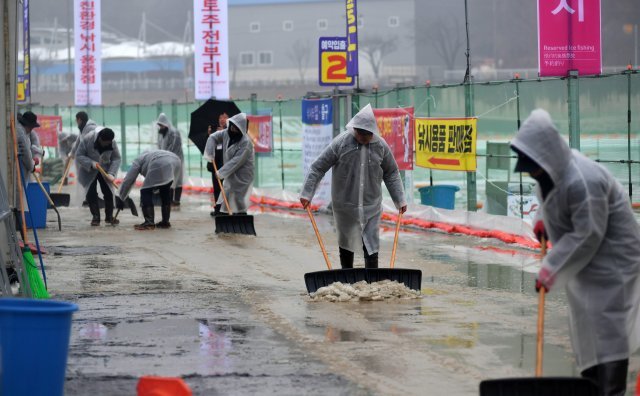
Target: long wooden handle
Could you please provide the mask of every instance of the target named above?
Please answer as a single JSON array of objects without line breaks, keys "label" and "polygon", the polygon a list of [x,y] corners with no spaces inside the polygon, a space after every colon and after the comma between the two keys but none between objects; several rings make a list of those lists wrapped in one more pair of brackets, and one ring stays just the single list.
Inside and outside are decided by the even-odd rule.
[{"label": "long wooden handle", "polygon": [[210,162],[213,164],[213,165],[215,173],[214,173],[220,187],[224,202],[227,209],[227,211],[231,216],[233,214],[227,199],[225,191],[222,182],[218,176],[218,169],[215,160]]},{"label": "long wooden handle", "polygon": [[309,203],[306,208],[308,215],[310,219],[317,238],[320,246],[327,266],[330,271],[332,267],[327,254],[326,249],[323,242],[313,215],[311,211],[310,204]]},{"label": "long wooden handle", "polygon": [[64,181],[67,177],[70,170],[72,159],[72,157],[68,157],[68,160],[67,165],[66,165],[64,174],[60,182],[57,193],[61,193],[63,187]]},{"label": "long wooden handle", "polygon": [[391,260],[390,264],[390,268],[394,268],[394,266],[396,255],[397,245],[401,220],[403,213],[399,211],[395,230],[395,234],[392,252]]},{"label": "long wooden handle", "polygon": [[46,197],[50,205],[55,208],[55,204],[54,203],[50,197],[49,193],[47,192],[38,175],[35,171],[33,174],[33,175],[35,178],[42,191]]},{"label": "long wooden handle", "polygon": [[17,136],[15,126],[14,114],[11,112],[10,126],[13,139],[15,163],[16,163],[17,181],[19,199],[19,203],[21,215],[21,222],[22,234],[24,241],[25,247],[28,243],[28,235],[26,231],[25,205],[24,201],[23,192],[23,187],[22,182],[20,165],[18,153],[18,147]]},{"label": "long wooden handle", "polygon": [[[542,286],[539,291],[538,298],[538,307],[537,330],[537,341],[536,362],[535,373],[536,377],[541,377],[542,375],[543,352],[544,336],[544,319],[545,299],[545,295],[546,289]],[[546,255],[547,246],[546,241],[543,236],[541,239],[541,248],[542,258]]]},{"label": "long wooden handle", "polygon": [[[96,163],[96,166],[99,171],[102,175],[105,180],[106,181],[110,180],[109,179],[107,172],[105,171],[99,163]],[[112,186],[117,190],[118,189],[118,185],[117,185],[114,180],[112,183],[111,181]]]}]

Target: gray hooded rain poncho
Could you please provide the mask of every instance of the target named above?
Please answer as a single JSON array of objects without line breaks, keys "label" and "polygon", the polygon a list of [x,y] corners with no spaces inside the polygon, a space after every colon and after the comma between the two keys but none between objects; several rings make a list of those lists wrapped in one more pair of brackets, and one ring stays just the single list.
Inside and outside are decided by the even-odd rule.
[{"label": "gray hooded rain poncho", "polygon": [[98,174],[98,170],[93,167],[94,162],[98,162],[107,173],[115,177],[121,164],[121,158],[115,138],[112,142],[112,149],[105,151],[101,154],[95,147],[95,144],[101,129],[96,129],[83,136],[78,138],[79,143],[77,148],[75,161],[76,163],[78,182],[84,190],[85,196],[87,190]]},{"label": "gray hooded rain poncho", "polygon": [[571,339],[580,372],[595,365],[628,358],[640,345],[639,310],[640,306],[640,228],[634,217],[627,193],[622,186],[605,168],[569,147],[555,128],[548,113],[543,110],[535,110],[523,124],[511,145],[533,160],[548,173],[554,185],[543,202],[539,186],[537,192],[541,207],[538,213],[542,218],[552,246],[542,264],[555,280],[553,287],[565,286],[568,299]]},{"label": "gray hooded rain poncho", "polygon": [[175,128],[164,113],[161,113],[156,122],[158,124],[167,127],[168,131],[163,135],[159,133],[158,136],[158,148],[161,150],[165,150],[174,153],[181,161],[181,165],[179,175],[175,183],[175,187],[182,187],[183,183],[184,154],[183,153],[182,140],[180,132]]},{"label": "gray hooded rain poncho", "polygon": [[[347,130],[336,137],[312,164],[304,182],[300,197],[311,201],[320,182],[327,171],[332,168],[332,206],[338,233],[339,247],[354,252],[362,247],[363,241],[369,255],[379,251],[379,227],[382,211],[382,198],[381,183],[384,182],[397,209],[406,205],[403,187],[398,167],[392,152],[384,139],[380,137],[372,107],[368,104],[346,125]],[[363,129],[374,134],[372,141],[365,145],[359,144],[355,137],[353,128]]]},{"label": "gray hooded rain poncho", "polygon": [[151,149],[143,152],[134,160],[121,185],[119,191],[118,195],[123,201],[127,198],[139,174],[145,178],[141,189],[159,187],[171,183],[174,189],[175,183],[181,172],[182,167],[180,158],[176,155],[168,151]]},{"label": "gray hooded rain poncho", "polygon": [[25,180],[29,180],[28,176],[33,172],[34,168],[34,164],[31,147],[31,142],[24,128],[20,123],[16,123],[16,135],[18,146],[18,152],[22,168],[24,170]]},{"label": "gray hooded rain poncho", "polygon": [[71,149],[70,153],[71,157],[75,157],[79,145],[82,140],[83,136],[84,137],[91,132],[95,131],[98,127],[98,126],[94,120],[90,119],[89,119],[83,128],[81,132]]},{"label": "gray hooded rain poncho", "polygon": [[[250,195],[252,190],[254,171],[254,149],[253,144],[247,133],[247,119],[245,113],[240,113],[228,119],[228,123],[232,123],[238,127],[242,133],[242,138],[236,143],[229,146],[230,140],[228,129],[221,130],[210,135],[207,141],[204,153],[204,157],[207,161],[214,162],[215,149],[218,144],[222,143],[223,147],[223,155],[224,165],[218,169],[219,178],[223,179],[223,184],[232,212],[246,212],[248,207]],[[217,203],[222,205],[220,210],[226,214],[227,211],[221,194]]]}]

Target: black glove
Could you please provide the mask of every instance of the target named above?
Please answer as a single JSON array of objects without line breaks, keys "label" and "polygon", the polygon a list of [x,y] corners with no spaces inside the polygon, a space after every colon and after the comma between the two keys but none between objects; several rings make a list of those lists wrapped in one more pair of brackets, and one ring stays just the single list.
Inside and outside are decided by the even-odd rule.
[{"label": "black glove", "polygon": [[125,206],[125,204],[123,200],[118,196],[116,196],[116,208],[119,210],[123,210]]},{"label": "black glove", "polygon": [[212,173],[214,172],[214,168],[212,163],[211,162],[207,162],[207,166],[206,167],[208,172]]}]

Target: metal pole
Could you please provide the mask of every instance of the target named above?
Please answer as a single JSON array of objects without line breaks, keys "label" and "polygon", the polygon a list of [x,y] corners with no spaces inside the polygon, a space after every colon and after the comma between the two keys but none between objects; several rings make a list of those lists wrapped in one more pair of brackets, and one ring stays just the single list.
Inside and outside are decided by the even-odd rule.
[{"label": "metal pole", "polygon": [[[255,186],[260,188],[260,155],[255,154],[254,166],[255,180]],[[251,104],[250,113],[252,115],[256,115],[258,111],[257,97],[257,93],[251,93],[250,98],[250,106]],[[257,137],[259,139],[259,132]]]},{"label": "metal pole", "polygon": [[282,101],[280,98],[278,101],[279,115],[280,145],[281,167],[281,174],[282,188],[284,191],[285,187],[284,163],[283,137],[283,132],[282,109]]},{"label": "metal pole", "polygon": [[628,140],[627,144],[628,158],[628,172],[629,192],[629,197],[631,202],[632,198],[632,183],[631,145],[631,123],[632,119],[631,110],[631,71],[627,71],[628,92],[628,96],[627,123],[627,135]]},{"label": "metal pole", "polygon": [[127,158],[127,151],[126,128],[126,112],[125,103],[121,101],[120,106],[120,110],[121,132],[121,148],[122,146],[121,155],[121,168],[123,171],[126,170]]},{"label": "metal pole", "polygon": [[634,24],[634,62],[636,70],[639,67],[638,62],[638,24]]},{"label": "metal pole", "polygon": [[140,105],[138,104],[136,105],[137,113],[137,131],[138,137],[137,135],[138,145],[138,151],[137,155],[140,155],[141,149],[141,142],[140,123]]},{"label": "metal pole", "polygon": [[[516,78],[515,84],[516,86],[516,95],[517,117],[517,128],[519,131],[521,124],[520,106],[519,85],[519,78]],[[520,195],[519,202],[520,216],[522,220],[524,216],[523,211],[523,187],[522,172],[518,172],[519,176],[519,191]],[[511,169],[508,170],[511,172]],[[508,184],[507,189],[508,191]]]},{"label": "metal pole", "polygon": [[467,0],[464,1],[465,15],[466,40],[466,50],[465,54],[466,58],[466,70],[464,80],[465,84],[466,83],[470,82],[470,45],[469,30],[468,11],[468,7]]},{"label": "metal pole", "polygon": [[570,70],[568,78],[568,103],[569,125],[569,141],[570,147],[580,150],[580,125],[579,102],[579,87],[578,70]]}]

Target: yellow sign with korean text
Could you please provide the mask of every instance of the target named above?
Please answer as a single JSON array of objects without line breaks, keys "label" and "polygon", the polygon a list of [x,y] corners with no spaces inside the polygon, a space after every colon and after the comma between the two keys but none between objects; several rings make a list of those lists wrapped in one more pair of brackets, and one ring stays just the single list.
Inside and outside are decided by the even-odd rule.
[{"label": "yellow sign with korean text", "polygon": [[477,118],[419,118],[415,117],[415,137],[416,165],[422,167],[441,170],[464,171],[476,171]]}]

